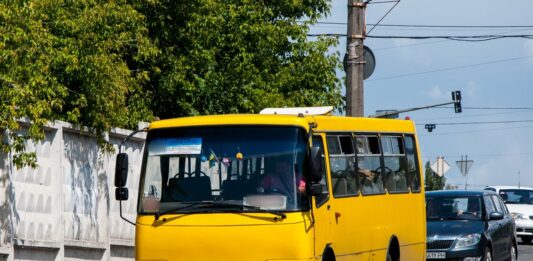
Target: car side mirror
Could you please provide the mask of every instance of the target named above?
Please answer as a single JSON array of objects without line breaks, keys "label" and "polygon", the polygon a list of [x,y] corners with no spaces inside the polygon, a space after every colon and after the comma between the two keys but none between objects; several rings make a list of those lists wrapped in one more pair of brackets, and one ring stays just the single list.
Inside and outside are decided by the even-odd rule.
[{"label": "car side mirror", "polygon": [[503,213],[499,212],[492,212],[491,214],[490,212],[489,219],[490,220],[499,220],[503,219]]},{"label": "car side mirror", "polygon": [[122,188],[126,186],[128,171],[128,155],[125,153],[119,153],[116,158],[115,175],[115,187],[120,188]]},{"label": "car side mirror", "polygon": [[323,173],[323,164],[322,155],[321,151],[319,147],[313,147],[311,148],[310,163],[311,180],[313,183],[317,183],[321,181]]}]

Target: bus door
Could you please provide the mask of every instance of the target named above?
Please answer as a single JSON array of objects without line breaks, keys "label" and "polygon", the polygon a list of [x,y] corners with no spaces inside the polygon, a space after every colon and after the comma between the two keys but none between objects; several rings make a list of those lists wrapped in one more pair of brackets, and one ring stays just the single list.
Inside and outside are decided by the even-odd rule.
[{"label": "bus door", "polygon": [[355,164],[355,152],[353,142],[353,138],[351,133],[343,134],[331,134],[327,135],[327,144],[331,177],[331,183],[333,199],[332,212],[333,210],[332,229],[333,242],[332,246],[337,256],[336,260],[361,260],[363,251],[361,239],[360,240],[361,225],[364,225],[362,214],[364,210],[359,207],[360,199]]},{"label": "bus door", "polygon": [[322,155],[323,155],[323,161],[324,171],[320,182],[323,186],[323,190],[321,195],[315,196],[312,203],[314,220],[315,256],[320,256],[324,254],[324,248],[332,242],[331,237],[331,225],[333,212],[331,208],[331,202],[329,194],[329,184],[326,173],[327,173],[325,158],[324,144],[321,136],[315,135],[313,138],[313,147],[319,147]]}]

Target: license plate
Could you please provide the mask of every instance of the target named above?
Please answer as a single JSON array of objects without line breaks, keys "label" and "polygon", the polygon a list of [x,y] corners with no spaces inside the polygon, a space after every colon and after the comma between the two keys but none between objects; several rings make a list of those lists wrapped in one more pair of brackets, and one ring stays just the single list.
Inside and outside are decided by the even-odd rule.
[{"label": "license plate", "polygon": [[445,259],[446,257],[446,252],[427,252],[426,254],[426,258],[429,259]]}]

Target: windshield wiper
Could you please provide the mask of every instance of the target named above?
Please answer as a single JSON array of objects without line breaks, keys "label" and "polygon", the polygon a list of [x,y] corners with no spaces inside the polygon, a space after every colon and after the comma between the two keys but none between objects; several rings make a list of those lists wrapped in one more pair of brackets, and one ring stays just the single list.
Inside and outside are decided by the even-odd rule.
[{"label": "windshield wiper", "polygon": [[[174,208],[160,212],[155,213],[155,220],[158,220],[160,216],[173,212],[193,207],[200,205],[204,207],[235,207],[243,209],[250,209],[257,212],[266,213],[270,213],[275,215],[282,219],[286,219],[286,214],[278,211],[261,209],[260,207],[248,205],[235,204],[231,203],[227,203],[212,201],[198,201],[196,202],[187,202],[187,205]],[[274,219],[277,220],[277,217]]]}]

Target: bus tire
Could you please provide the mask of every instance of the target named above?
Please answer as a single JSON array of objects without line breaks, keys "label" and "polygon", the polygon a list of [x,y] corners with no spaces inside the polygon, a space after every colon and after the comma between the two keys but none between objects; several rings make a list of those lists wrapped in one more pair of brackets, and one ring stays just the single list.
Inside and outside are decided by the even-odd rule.
[{"label": "bus tire", "polygon": [[334,252],[332,248],[328,246],[324,249],[322,257],[322,261],[334,261],[336,260]]},{"label": "bus tire", "polygon": [[386,261],[399,261],[400,259],[400,249],[398,239],[394,236],[393,236],[390,241],[387,253]]}]

